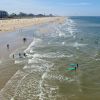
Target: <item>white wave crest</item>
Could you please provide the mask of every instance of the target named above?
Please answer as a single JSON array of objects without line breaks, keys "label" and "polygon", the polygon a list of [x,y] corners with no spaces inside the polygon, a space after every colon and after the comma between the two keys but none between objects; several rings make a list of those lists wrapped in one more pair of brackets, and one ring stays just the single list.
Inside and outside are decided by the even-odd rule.
[{"label": "white wave crest", "polygon": [[39,54],[34,54],[33,57],[36,58],[58,58],[69,57],[73,57],[72,53],[71,55],[67,55],[59,53],[49,52],[51,53]]},{"label": "white wave crest", "polygon": [[76,42],[75,43],[71,43],[66,46],[72,46],[77,48],[78,47],[83,47],[89,45],[87,44],[83,44]]},{"label": "white wave crest", "polygon": [[34,38],[33,42],[32,42],[29,46],[24,52],[31,52],[29,53],[33,52],[32,49],[33,47],[38,45],[38,44],[42,43],[42,40],[38,38]]}]

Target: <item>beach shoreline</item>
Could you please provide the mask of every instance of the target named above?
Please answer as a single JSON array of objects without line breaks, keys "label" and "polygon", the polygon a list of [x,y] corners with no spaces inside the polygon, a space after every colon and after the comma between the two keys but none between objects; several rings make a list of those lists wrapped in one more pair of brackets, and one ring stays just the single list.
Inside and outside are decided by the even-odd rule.
[{"label": "beach shoreline", "polygon": [[29,27],[35,25],[40,25],[46,23],[50,23],[57,22],[62,23],[65,19],[65,17],[44,17],[40,18],[30,18],[16,19],[10,19],[0,20],[0,33],[9,32],[15,31],[19,29]]},{"label": "beach shoreline", "polygon": [[[27,43],[24,44],[22,39],[24,38],[21,38],[26,36],[19,37],[21,36],[16,34],[20,34],[19,33],[21,34],[22,32],[24,33],[23,31],[21,32],[16,33],[16,30],[22,28],[20,29],[25,28],[36,25],[36,26],[46,24],[44,23],[49,23],[53,24],[54,23],[58,23],[60,24],[64,22],[65,21],[65,17],[46,17],[48,18],[43,18],[27,19],[18,19],[4,20],[0,20],[0,29],[3,31],[0,31],[0,58],[1,63],[0,64],[0,90],[5,86],[5,85],[11,78],[19,69],[24,67],[24,65],[16,64],[15,65],[14,59],[10,58],[9,57],[10,54],[15,52],[17,48],[18,49],[24,47],[24,51],[26,49],[33,40],[31,36],[31,39],[28,39]],[[8,51],[6,45],[9,43],[10,44],[10,48]],[[20,24],[21,20],[24,23]],[[4,33],[10,33],[8,34],[2,34]],[[5,59],[5,62],[2,62],[2,60],[4,61]],[[29,22],[29,23],[26,22],[30,21]],[[16,28],[13,27],[17,26],[16,27]],[[17,21],[17,25],[16,23]],[[9,23],[6,23],[7,22]]]}]

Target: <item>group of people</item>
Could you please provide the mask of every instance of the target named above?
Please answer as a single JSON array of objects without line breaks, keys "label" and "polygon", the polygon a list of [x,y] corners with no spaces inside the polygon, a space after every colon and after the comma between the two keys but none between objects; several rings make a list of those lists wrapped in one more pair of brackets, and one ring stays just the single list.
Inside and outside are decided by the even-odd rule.
[{"label": "group of people", "polygon": [[[18,55],[20,59],[21,58],[28,56],[26,54],[26,53],[21,54],[20,52]],[[15,56],[15,55],[13,54],[12,56],[14,60]]]},{"label": "group of people", "polygon": [[69,66],[71,67],[67,68],[67,70],[72,71],[74,70],[75,71],[78,69],[79,65],[80,64],[70,64]]},{"label": "group of people", "polygon": [[[18,55],[20,59],[21,58],[24,56],[25,58],[27,56],[26,53],[21,54],[20,52]],[[27,41],[27,38],[24,38],[22,39],[24,43]],[[9,51],[10,45],[11,44],[7,44],[6,46]],[[14,60],[15,56],[15,55],[13,54],[12,56]]]}]

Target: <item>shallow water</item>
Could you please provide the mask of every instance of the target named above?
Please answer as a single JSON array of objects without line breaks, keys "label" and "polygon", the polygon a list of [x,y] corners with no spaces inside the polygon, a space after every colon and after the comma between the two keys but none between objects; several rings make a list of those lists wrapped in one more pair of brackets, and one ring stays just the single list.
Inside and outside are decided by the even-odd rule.
[{"label": "shallow water", "polygon": [[[100,93],[100,73],[99,75],[100,66],[99,68],[100,60],[99,62],[100,56],[100,47],[99,43],[100,43],[99,39],[100,35],[100,29],[99,27],[100,23],[97,23],[99,19],[100,18],[94,17],[95,21],[91,19],[93,19],[91,16],[88,21],[88,18],[80,17],[79,17],[72,18],[74,17],[66,19],[63,24],[55,24],[57,23],[50,24],[46,24],[36,27],[34,34],[34,38],[33,41],[25,51],[27,55],[27,58],[24,58],[16,59],[15,63],[19,63],[19,64],[24,62],[25,65],[22,70],[18,70],[15,75],[14,75],[0,92],[1,96],[1,100],[85,100],[95,100],[93,99],[99,100],[100,98],[99,91]],[[76,71],[71,71],[65,70],[71,66],[68,65],[72,63],[78,63],[80,68]],[[43,29],[48,29],[44,32]],[[88,27],[85,26],[88,25]]]}]

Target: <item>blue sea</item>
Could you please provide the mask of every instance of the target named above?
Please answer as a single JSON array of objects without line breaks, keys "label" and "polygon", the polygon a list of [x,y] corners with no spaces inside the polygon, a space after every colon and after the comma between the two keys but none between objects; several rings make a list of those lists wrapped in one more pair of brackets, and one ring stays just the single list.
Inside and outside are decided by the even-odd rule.
[{"label": "blue sea", "polygon": [[[47,23],[37,26],[32,26],[35,28],[32,28],[26,32],[24,30],[23,34],[26,34],[31,37],[33,32],[33,40],[31,44],[24,51],[28,57],[24,58],[20,58],[16,57],[15,60],[15,64],[19,64],[24,63],[23,69],[18,70],[15,74],[9,81],[3,89],[2,89],[1,93],[4,97],[5,96],[3,100],[100,100],[100,17],[94,17],[88,16],[90,17],[83,16],[85,17],[81,17],[77,16],[79,17],[66,17],[63,23]],[[77,70],[68,70],[69,68],[73,68],[69,65],[72,64],[78,64],[79,66]]]}]

